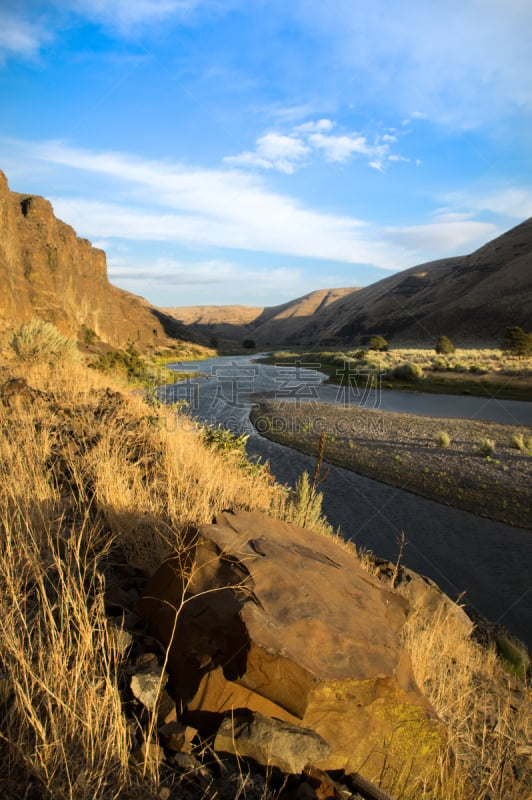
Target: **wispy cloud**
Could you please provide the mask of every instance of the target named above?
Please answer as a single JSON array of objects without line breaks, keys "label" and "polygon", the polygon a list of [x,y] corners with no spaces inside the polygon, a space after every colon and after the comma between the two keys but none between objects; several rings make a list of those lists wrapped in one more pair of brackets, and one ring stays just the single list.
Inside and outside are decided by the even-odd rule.
[{"label": "wispy cloud", "polygon": [[125,33],[140,25],[156,23],[166,19],[185,16],[202,4],[206,0],[133,0],[112,0],[75,0],[69,4],[70,10],[89,20],[104,24]]},{"label": "wispy cloud", "polygon": [[42,22],[28,19],[22,15],[16,14],[14,10],[9,10],[5,8],[0,8],[0,64],[8,57],[13,56],[21,57],[25,59],[37,56],[42,45],[51,40],[52,34]]},{"label": "wispy cloud", "polygon": [[[389,241],[404,247],[417,256],[412,261],[412,266],[426,259],[426,254],[446,253],[450,255],[460,255],[467,254],[498,234],[502,232],[498,227],[491,223],[451,215],[438,217],[432,221],[422,225],[414,225],[402,227],[387,227],[385,235]],[[436,259],[434,255],[430,260]]]},{"label": "wispy cloud", "polygon": [[337,0],[333,3],[324,3],[320,0],[296,0],[294,7],[299,24],[310,29],[318,42],[317,51],[323,54],[325,45],[334,58],[323,56],[320,65],[323,74],[331,77],[331,86],[337,85],[340,93],[356,81],[358,102],[381,103],[410,119],[426,117],[449,126],[471,127],[496,120],[513,111],[532,110],[532,73],[530,67],[530,32],[532,28],[532,3],[523,0],[449,0],[444,3],[427,3],[422,0],[404,0],[399,4],[393,0],[356,0]]},{"label": "wispy cloud", "polygon": [[483,190],[448,193],[442,198],[449,207],[470,213],[489,212],[502,215],[521,221],[532,216],[532,189],[513,186],[504,186],[497,190]]},{"label": "wispy cloud", "polygon": [[[59,32],[87,21],[101,25],[121,37],[135,36],[167,20],[178,22],[188,19],[194,11],[204,6],[216,6],[221,13],[229,9],[218,7],[215,0],[112,0],[70,0],[69,4],[61,0],[34,0],[30,4],[13,2],[10,9],[5,3],[0,9],[0,65],[9,57],[28,59],[38,56],[42,48],[56,37]],[[27,9],[26,5],[31,5],[31,12]]]},{"label": "wispy cloud", "polygon": [[[349,264],[367,264],[387,270],[396,270],[433,258],[459,254],[481,244],[496,230],[494,226],[463,217],[430,219],[428,223],[400,228],[381,226],[354,217],[325,213],[307,207],[292,197],[271,191],[257,175],[234,169],[201,169],[167,161],[148,161],[120,153],[95,153],[58,142],[31,143],[11,142],[11,148],[17,151],[18,161],[25,164],[29,175],[46,165],[63,169],[61,183],[72,186],[72,194],[51,197],[57,215],[75,227],[79,233],[92,239],[138,242],[165,242],[184,247],[215,248],[316,259]],[[78,197],[75,191],[80,171],[101,176],[101,190],[96,198]]]},{"label": "wispy cloud", "polygon": [[206,287],[216,287],[219,303],[245,302],[249,295],[248,285],[252,284],[255,298],[288,297],[297,296],[301,291],[301,287],[307,285],[303,269],[284,267],[258,269],[233,262],[216,259],[186,262],[177,259],[159,258],[129,263],[122,257],[111,256],[108,260],[108,272],[111,280],[122,285],[127,284],[130,289],[144,295],[149,293],[146,288],[153,294],[170,290],[172,297],[199,297]]}]

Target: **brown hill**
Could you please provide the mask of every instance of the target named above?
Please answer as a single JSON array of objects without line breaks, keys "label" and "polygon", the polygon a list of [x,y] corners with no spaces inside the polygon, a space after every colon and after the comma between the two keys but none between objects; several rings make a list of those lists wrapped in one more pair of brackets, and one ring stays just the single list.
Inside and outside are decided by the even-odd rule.
[{"label": "brown hill", "polygon": [[163,310],[182,323],[189,325],[199,333],[210,338],[223,338],[240,341],[246,338],[253,339],[262,346],[275,345],[293,341],[314,316],[344,296],[358,290],[351,288],[317,290],[297,299],[277,306],[262,308],[242,306],[202,306],[167,308]]},{"label": "brown hill", "polygon": [[301,328],[293,342],[304,344],[357,343],[369,334],[381,333],[399,344],[432,344],[439,334],[445,334],[462,344],[500,342],[507,326],[518,325],[529,330],[532,326],[532,218],[466,256],[436,261],[408,269],[340,299],[313,317],[309,324]]},{"label": "brown hill", "polygon": [[5,174],[0,172],[0,328],[9,331],[36,316],[54,324],[65,334],[82,339],[85,329],[93,330],[104,342],[117,346],[133,341],[140,346],[163,341],[167,338],[191,338],[185,328],[141,298],[114,287],[108,282],[105,252],[93,247],[88,240],[79,238],[71,227],[55,217],[51,204],[42,197],[10,192]]},{"label": "brown hill", "polygon": [[259,310],[240,307],[204,307],[192,309],[167,309],[168,313],[190,323],[199,331],[238,340],[248,337],[254,339],[259,347],[278,345],[330,346],[362,343],[370,334],[381,333],[397,344],[432,345],[440,334],[447,334],[458,344],[499,344],[507,326],[518,325],[527,330],[532,329],[532,218],[468,255],[435,261],[408,269],[361,289],[348,288],[316,291],[283,305]]},{"label": "brown hill", "polygon": [[250,326],[256,318],[260,316],[265,308],[257,307],[238,305],[219,306],[215,305],[196,306],[169,308],[165,308],[161,310],[183,324],[191,327],[208,341],[226,339],[240,341],[251,336]]}]

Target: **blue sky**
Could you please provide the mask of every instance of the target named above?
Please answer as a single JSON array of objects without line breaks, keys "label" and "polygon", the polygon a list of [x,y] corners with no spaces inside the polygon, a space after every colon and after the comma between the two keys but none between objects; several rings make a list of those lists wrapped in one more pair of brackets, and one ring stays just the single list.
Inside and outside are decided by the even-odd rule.
[{"label": "blue sky", "polygon": [[528,0],[447,0],[444,4],[415,0],[147,0],[0,0],[0,164],[13,190],[43,195],[51,200],[58,216],[107,252],[110,280],[160,306],[241,303],[260,306],[277,304],[319,288],[366,285],[415,264],[468,252],[532,215],[532,3]]}]

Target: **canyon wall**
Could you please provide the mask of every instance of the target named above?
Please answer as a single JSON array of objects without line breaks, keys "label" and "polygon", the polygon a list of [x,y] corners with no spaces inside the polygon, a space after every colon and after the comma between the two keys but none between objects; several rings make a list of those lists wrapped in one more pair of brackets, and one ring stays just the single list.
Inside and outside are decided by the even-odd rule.
[{"label": "canyon wall", "polygon": [[114,346],[121,346],[133,341],[142,348],[149,344],[163,342],[167,338],[189,338],[185,327],[153,307],[145,300],[115,287],[108,280],[105,253],[86,240],[77,236],[73,228],[56,218],[51,203],[44,198],[10,191],[6,176],[0,170],[0,330],[12,330],[35,316],[52,323],[63,333],[82,340],[87,329],[94,331],[102,341]]}]

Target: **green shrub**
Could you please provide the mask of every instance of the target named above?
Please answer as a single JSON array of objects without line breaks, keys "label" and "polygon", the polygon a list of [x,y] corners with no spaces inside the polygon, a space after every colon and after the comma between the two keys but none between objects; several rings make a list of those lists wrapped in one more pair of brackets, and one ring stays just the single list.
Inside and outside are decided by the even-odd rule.
[{"label": "green shrub", "polygon": [[334,534],[333,530],[322,513],[322,504],[323,496],[321,492],[316,492],[313,487],[308,473],[304,471],[297,480],[295,488],[290,494],[286,510],[286,520],[300,526],[319,531],[331,536]]},{"label": "green shrub", "polygon": [[444,371],[448,368],[447,362],[440,358],[435,358],[432,362],[432,369],[435,371]]},{"label": "green shrub", "polygon": [[448,448],[450,445],[450,438],[446,431],[438,431],[435,438],[437,445],[443,448]]},{"label": "green shrub", "polygon": [[479,449],[481,454],[485,456],[490,456],[494,454],[495,448],[495,440],[488,438],[482,438],[479,443]]},{"label": "green shrub", "polygon": [[470,373],[482,375],[487,374],[488,370],[486,367],[480,364],[472,364],[469,368]]},{"label": "green shrub", "polygon": [[524,439],[523,434],[514,434],[511,439],[512,447],[524,452],[527,448]]},{"label": "green shrub", "polygon": [[388,341],[381,335],[374,335],[369,341],[368,345],[368,349],[373,350],[382,351],[386,351],[388,348]]},{"label": "green shrub", "polygon": [[530,665],[530,658],[524,645],[502,634],[497,634],[495,638],[497,650],[497,654],[509,672],[518,676],[522,680],[526,680],[527,672]]},{"label": "green shrub", "polygon": [[442,354],[447,355],[455,353],[455,348],[453,344],[447,336],[443,335],[438,338],[435,346],[435,350],[437,354]]},{"label": "green shrub", "polygon": [[518,433],[513,435],[511,441],[512,446],[522,452],[525,452],[532,455],[532,437],[525,439],[522,433]]},{"label": "green shrub", "polygon": [[100,338],[96,332],[92,329],[86,326],[87,325],[82,325],[83,342],[87,345],[92,345],[96,343]]},{"label": "green shrub", "polygon": [[421,366],[412,362],[408,362],[394,368],[393,375],[397,380],[412,382],[419,380],[423,377],[423,370]]},{"label": "green shrub", "polygon": [[22,325],[12,338],[11,345],[20,360],[29,363],[47,362],[52,363],[61,361],[76,360],[80,357],[76,341],[61,334],[55,326],[38,318],[34,318],[29,322]]},{"label": "green shrub", "polygon": [[520,358],[532,355],[532,333],[526,333],[518,326],[507,327],[501,346],[501,349],[506,353],[517,356]]}]

